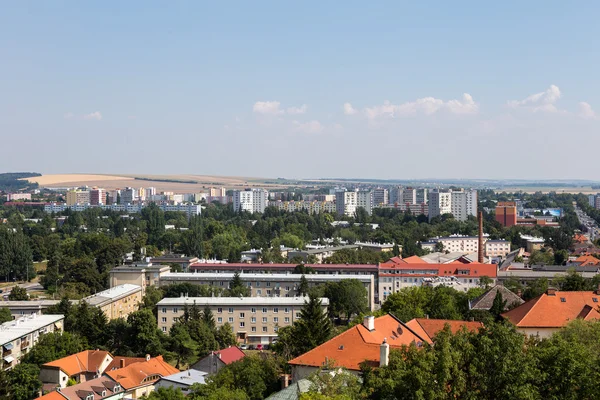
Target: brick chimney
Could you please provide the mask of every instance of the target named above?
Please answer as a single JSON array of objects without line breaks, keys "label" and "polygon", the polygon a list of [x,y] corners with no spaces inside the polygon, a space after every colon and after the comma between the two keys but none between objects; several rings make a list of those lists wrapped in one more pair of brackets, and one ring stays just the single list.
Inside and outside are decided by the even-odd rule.
[{"label": "brick chimney", "polygon": [[389,363],[389,345],[387,342],[387,338],[384,338],[383,342],[380,346],[380,367],[387,366]]},{"label": "brick chimney", "polygon": [[484,260],[484,252],[483,231],[483,216],[481,211],[479,211],[478,216],[478,227],[479,225],[478,234],[478,262],[483,264]]},{"label": "brick chimney", "polygon": [[120,364],[120,368],[124,368],[125,366],[125,360],[126,359],[122,358],[120,360],[119,366]]},{"label": "brick chimney", "polygon": [[547,291],[546,289],[546,294],[549,296],[555,296],[557,291],[557,289],[556,288],[548,287]]},{"label": "brick chimney", "polygon": [[289,385],[290,375],[288,374],[282,374],[281,377],[281,388],[282,390],[288,387]]}]

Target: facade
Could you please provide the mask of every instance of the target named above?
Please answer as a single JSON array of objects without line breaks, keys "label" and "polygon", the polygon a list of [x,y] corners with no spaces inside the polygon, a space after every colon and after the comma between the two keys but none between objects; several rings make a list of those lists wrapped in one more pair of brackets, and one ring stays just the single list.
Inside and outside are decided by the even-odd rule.
[{"label": "facade", "polygon": [[38,341],[41,334],[53,332],[63,332],[63,327],[64,315],[38,315],[34,314],[11,321],[6,322],[0,325],[0,348],[2,360],[2,370],[8,370],[15,366],[24,355],[29,352],[30,348]]},{"label": "facade", "polygon": [[94,188],[90,190],[90,205],[102,205],[106,203],[106,192],[104,189],[100,188]]},{"label": "facade", "polygon": [[[472,253],[477,252],[479,248],[479,240],[477,236],[469,236],[456,234],[445,237],[438,237],[430,238],[429,241],[422,243],[422,248],[427,248],[431,251],[435,251],[437,243],[440,243],[442,247],[442,251],[453,253],[455,252]],[[487,240],[487,233],[484,237],[484,241]]]},{"label": "facade", "polygon": [[[94,206],[89,204],[77,204],[71,205],[64,203],[52,203],[44,205],[44,212],[51,213],[63,212],[69,209],[76,211],[84,211],[90,208],[98,207],[103,210],[109,210],[117,212],[132,213],[140,213],[142,209],[148,205],[146,204],[120,204],[112,203],[111,199],[111,204]],[[157,205],[162,211],[185,212],[188,218],[194,215],[201,215],[201,206],[196,204],[159,204]]]},{"label": "facade", "polygon": [[[299,289],[302,274],[279,274],[241,273],[240,277],[245,284],[250,288],[252,297],[282,298],[287,297],[291,298],[300,296]],[[233,273],[173,273],[167,272],[160,275],[159,282],[161,287],[172,284],[183,283],[188,283],[213,286],[227,289],[234,275]],[[374,304],[374,277],[370,275],[315,274],[306,274],[305,277],[310,288],[328,282],[337,282],[348,279],[355,279],[360,281],[367,291],[368,300],[370,309],[373,310]]]},{"label": "facade", "polygon": [[237,190],[233,192],[233,207],[235,212],[245,211],[252,213],[256,212],[263,213],[268,203],[268,191],[261,189],[247,189],[243,191]]},{"label": "facade", "polygon": [[142,292],[142,286],[133,284],[126,283],[112,287],[106,290],[87,297],[82,300],[90,305],[101,309],[109,321],[113,319],[122,318],[126,319],[128,315],[138,310],[143,297]]},{"label": "facade", "polygon": [[31,201],[31,197],[32,198],[30,193],[9,193],[5,196],[7,197],[7,201],[20,201],[18,200],[25,201]]},{"label": "facade", "polygon": [[492,258],[502,258],[509,254],[511,250],[511,242],[501,239],[503,240],[486,240],[484,246],[484,256]]},{"label": "facade", "polygon": [[226,195],[226,191],[225,187],[211,187],[209,190],[209,197],[225,197]]},{"label": "facade", "polygon": [[[292,325],[293,322],[300,318],[300,312],[308,298],[302,297],[247,297],[243,298],[233,297],[180,297],[178,298],[165,298],[157,303],[158,313],[158,326],[164,333],[169,332],[171,328],[183,315],[185,307],[191,307],[195,306],[201,309],[209,307],[213,314],[217,327],[223,326],[227,322],[232,328],[239,343],[260,344],[269,344],[276,337],[279,328]],[[324,311],[329,304],[329,299],[321,299]]]},{"label": "facade", "polygon": [[388,193],[388,189],[384,188],[378,188],[373,190],[373,205],[378,206],[376,205],[387,204],[389,203]]},{"label": "facade", "polygon": [[419,188],[418,190],[417,188],[416,199],[416,203],[419,204],[427,204],[428,202],[428,189],[426,188]]},{"label": "facade", "polygon": [[469,216],[477,217],[477,208],[478,204],[477,195],[477,191],[472,189],[466,190],[462,189],[459,191],[451,191],[451,212],[456,220],[461,221],[466,221]]},{"label": "facade", "polygon": [[336,197],[336,211],[338,215],[354,216],[356,213],[358,199],[357,198],[357,192],[353,191],[339,191],[335,193]]},{"label": "facade", "polygon": [[435,189],[429,194],[428,211],[428,215],[430,221],[434,217],[453,212],[452,211],[451,204],[451,191],[447,190]]},{"label": "facade", "polygon": [[269,206],[274,207],[281,211],[289,212],[302,211],[308,211],[309,214],[317,214],[322,212],[335,213],[336,211],[336,205],[335,201],[303,201],[288,201],[276,200],[274,201],[269,201]]},{"label": "facade", "polygon": [[78,205],[76,204],[82,205],[86,205],[90,203],[90,192],[82,190],[69,190],[66,194],[66,204],[69,206]]},{"label": "facade", "polygon": [[495,209],[495,220],[505,227],[509,227],[517,225],[517,221],[518,215],[516,204],[515,202],[499,202]]},{"label": "facade", "polygon": [[137,190],[133,188],[129,187],[127,187],[121,191],[120,202],[121,200],[120,204],[133,204],[137,199]]},{"label": "facade", "polygon": [[372,214],[373,202],[373,192],[369,191],[362,191],[362,190],[357,192],[357,208],[362,208],[370,215]]},{"label": "facade", "polygon": [[65,388],[71,379],[78,383],[86,382],[101,376],[113,360],[113,356],[107,351],[97,350],[86,350],[42,365],[40,369],[40,380],[47,386]]},{"label": "facade", "polygon": [[145,288],[148,286],[159,286],[159,278],[161,274],[170,271],[170,266],[156,265],[149,263],[141,263],[137,264],[119,266],[111,269],[109,273],[109,284],[111,288],[127,284],[142,286],[141,296],[145,295]]}]

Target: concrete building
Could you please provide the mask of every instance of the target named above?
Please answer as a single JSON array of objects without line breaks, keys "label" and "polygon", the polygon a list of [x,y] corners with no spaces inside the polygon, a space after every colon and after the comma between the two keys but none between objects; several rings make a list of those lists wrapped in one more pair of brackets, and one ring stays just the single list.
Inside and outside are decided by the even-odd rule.
[{"label": "concrete building", "polygon": [[106,192],[104,189],[95,187],[90,190],[90,205],[102,205],[106,204]]},{"label": "concrete building", "polygon": [[518,216],[517,207],[515,202],[498,202],[495,208],[495,220],[505,227],[509,227],[517,225],[517,220]]},{"label": "concrete building", "polygon": [[408,187],[409,188],[405,188],[401,189],[400,203],[405,204],[417,204],[417,189]]},{"label": "concrete building", "polygon": [[418,188],[416,194],[416,204],[427,204],[428,202],[428,189],[426,188]]},{"label": "concrete building", "polygon": [[133,284],[126,283],[112,287],[111,288],[97,293],[84,299],[89,305],[100,308],[109,320],[120,318],[126,319],[128,315],[138,310],[143,297],[142,292],[142,286]]},{"label": "concrete building", "polygon": [[137,199],[137,190],[133,188],[129,187],[127,187],[121,191],[120,204],[133,204]]},{"label": "concrete building", "polygon": [[[241,273],[240,277],[250,289],[250,296],[255,297],[296,297],[300,295],[299,286],[303,274],[281,274]],[[212,286],[227,289],[235,273],[177,273],[165,272],[160,275],[159,284],[162,287],[172,284],[187,283]],[[367,291],[369,307],[372,310],[374,306],[375,286],[375,281],[372,275],[315,274],[306,274],[305,277],[308,282],[309,288],[329,282],[337,282],[349,279],[355,279],[361,282]]]},{"label": "concrete building", "polygon": [[389,202],[388,193],[388,189],[384,188],[378,188],[373,190],[373,205],[375,206],[383,204],[388,204]]},{"label": "concrete building", "polygon": [[[270,344],[277,335],[279,328],[292,325],[300,316],[300,312],[308,298],[302,297],[247,297],[243,298],[233,297],[180,297],[178,298],[165,298],[157,303],[159,329],[166,333],[183,315],[185,306],[191,307],[195,305],[201,310],[208,306],[212,311],[217,327],[223,326],[226,322],[231,326],[238,342],[252,344]],[[329,304],[329,299],[323,298],[321,300],[324,311]]]},{"label": "concrete building", "polygon": [[53,332],[63,332],[63,327],[64,315],[38,315],[34,314],[11,321],[6,322],[0,325],[0,349],[2,360],[2,370],[8,370],[15,366],[19,361],[37,342],[41,334]]},{"label": "concrete building", "polygon": [[435,189],[429,193],[428,212],[429,221],[430,220],[435,217],[450,213],[452,212],[451,203],[451,199],[452,199],[450,190]]},{"label": "concrete building", "polygon": [[6,195],[7,201],[17,201],[21,200],[22,201],[31,201],[32,197],[30,193],[9,193]]},{"label": "concrete building", "polygon": [[503,240],[486,240],[484,246],[484,256],[492,258],[501,258],[506,257],[506,255],[510,253],[511,249],[511,242],[501,239]]},{"label": "concrete building", "polygon": [[289,201],[275,200],[273,201],[269,201],[269,205],[276,208],[281,211],[289,212],[302,211],[308,211],[309,214],[317,214],[322,212],[335,213],[336,211],[336,203],[333,201],[303,201]]},{"label": "concrete building", "polygon": [[469,216],[477,217],[477,208],[478,204],[477,191],[472,189],[468,190],[461,189],[460,191],[451,191],[451,212],[456,220],[461,221],[466,221]]},{"label": "concrete building", "polygon": [[82,205],[86,205],[90,203],[90,192],[86,190],[69,190],[66,194],[66,204],[69,206],[77,205],[78,204]]},{"label": "concrete building", "polygon": [[[233,273],[237,271],[241,273],[284,274],[293,274],[296,268],[296,264],[284,263],[279,264],[275,263],[228,263],[206,262],[199,262],[190,265],[190,272],[203,273]],[[376,276],[378,272],[378,266],[375,264],[329,264],[307,263],[303,266],[312,268],[316,274],[330,274],[353,275],[372,275]]]},{"label": "concrete building", "polygon": [[[455,252],[472,253],[477,253],[479,249],[478,236],[471,236],[455,234],[445,237],[437,237],[431,238],[426,242],[421,243],[422,248],[432,251],[436,251],[437,244],[440,243],[442,247],[442,251],[453,253]],[[485,234],[484,233],[484,242],[489,235]]]},{"label": "concrete building", "polygon": [[363,208],[370,215],[372,214],[373,202],[373,192],[369,191],[362,191],[362,190],[357,192],[357,209],[359,208]]},{"label": "concrete building", "polygon": [[355,216],[358,202],[357,196],[357,192],[353,191],[339,191],[335,193],[336,197],[336,211],[338,215]]},{"label": "concrete building", "polygon": [[111,269],[109,273],[109,283],[111,288],[127,284],[141,286],[142,290],[142,297],[145,293],[145,288],[148,286],[159,286],[159,278],[162,273],[170,272],[170,266],[156,265],[149,263],[138,263],[131,265],[123,265]]},{"label": "concrete building", "polygon": [[225,197],[226,195],[226,191],[225,187],[211,187],[209,190],[209,194],[208,192],[209,197]]},{"label": "concrete building", "polygon": [[[117,212],[122,212],[131,214],[136,213],[140,213],[142,209],[148,205],[144,203],[130,204],[113,204],[111,199],[111,204],[94,206],[89,204],[80,204],[70,205],[63,203],[52,203],[44,205],[44,212],[51,213],[63,212],[69,209],[80,212],[88,209],[97,207],[103,210],[109,210]],[[193,215],[200,215],[202,207],[197,204],[179,204],[175,205],[171,204],[159,204],[158,206],[162,211],[183,212],[187,214],[185,215],[189,218]]]},{"label": "concrete building", "polygon": [[116,190],[112,190],[108,191],[108,204],[113,205],[119,204],[120,197],[121,191],[120,189],[114,189]]},{"label": "concrete building", "polygon": [[124,393],[124,399],[138,399],[155,391],[155,384],[163,377],[169,376],[181,372],[165,361],[162,356],[151,358],[147,355],[146,361],[142,362],[133,363],[125,367],[114,370],[106,371],[105,375],[109,377],[120,385]]},{"label": "concrete building", "polygon": [[233,207],[235,212],[246,211],[252,213],[256,212],[263,213],[268,203],[269,196],[268,191],[261,189],[247,189],[242,191],[238,190],[233,192]]}]

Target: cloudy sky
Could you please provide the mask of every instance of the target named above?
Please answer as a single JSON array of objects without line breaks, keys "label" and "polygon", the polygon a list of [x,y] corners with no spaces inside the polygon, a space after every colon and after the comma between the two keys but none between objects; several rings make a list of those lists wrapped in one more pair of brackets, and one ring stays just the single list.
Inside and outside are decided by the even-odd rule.
[{"label": "cloudy sky", "polygon": [[594,160],[600,143],[599,23],[600,3],[548,1],[460,2],[364,2],[283,1],[261,2],[103,2],[4,2],[0,11],[0,171],[127,173],[185,173],[300,178],[333,177],[392,178],[565,178],[600,179]]}]

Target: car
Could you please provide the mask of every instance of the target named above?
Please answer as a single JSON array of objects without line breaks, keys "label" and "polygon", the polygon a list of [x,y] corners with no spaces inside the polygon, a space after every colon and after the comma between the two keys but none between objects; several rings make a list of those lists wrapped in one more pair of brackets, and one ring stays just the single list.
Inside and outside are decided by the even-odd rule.
[{"label": "car", "polygon": [[256,350],[263,350],[263,346],[262,344],[258,344],[256,347]]},{"label": "car", "polygon": [[248,349],[248,345],[244,344],[242,344],[241,346],[240,344],[240,349],[242,350],[246,350]]},{"label": "car", "polygon": [[255,350],[256,348],[256,346],[251,344],[251,345],[248,346],[248,350]]}]

